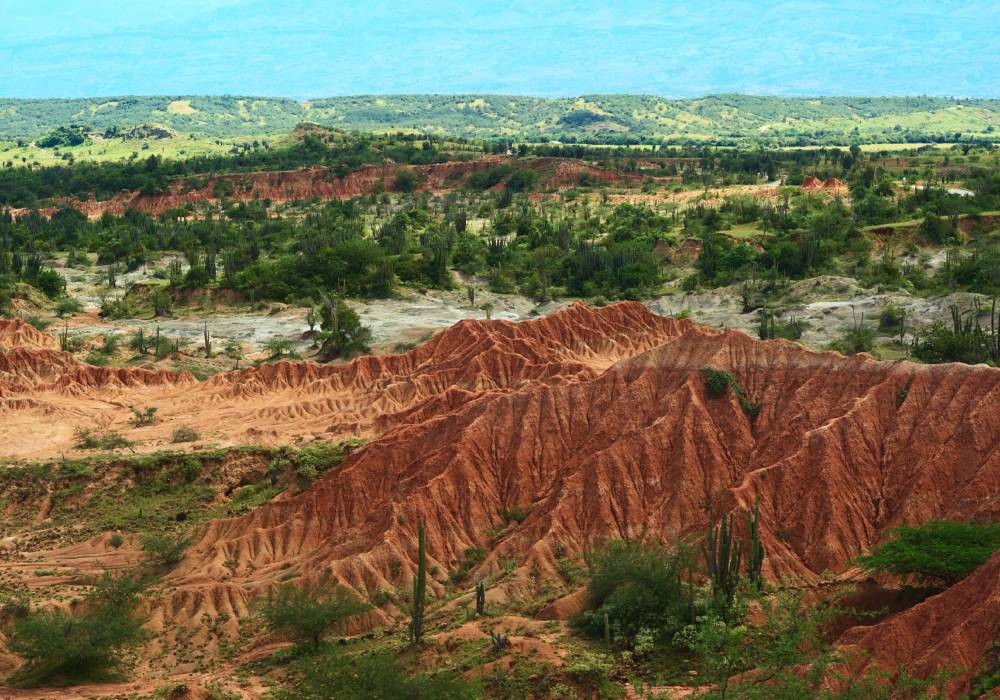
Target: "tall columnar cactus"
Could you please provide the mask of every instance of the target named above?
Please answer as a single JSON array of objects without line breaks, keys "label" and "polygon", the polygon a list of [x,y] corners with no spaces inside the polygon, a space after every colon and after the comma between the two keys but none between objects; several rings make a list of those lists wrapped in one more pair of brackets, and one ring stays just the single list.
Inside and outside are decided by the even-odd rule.
[{"label": "tall columnar cactus", "polygon": [[723,514],[719,525],[710,527],[703,549],[715,599],[723,614],[727,614],[732,604],[738,586],[740,565],[742,556],[742,542],[734,536],[734,520]]},{"label": "tall columnar cactus", "polygon": [[425,528],[422,519],[418,525],[418,569],[413,584],[413,606],[410,630],[411,642],[420,643],[423,633],[423,625],[424,605],[426,590],[426,571]]},{"label": "tall columnar cactus", "polygon": [[484,582],[481,581],[476,584],[476,613],[479,617],[485,615],[486,595],[486,587]]},{"label": "tall columnar cactus", "polygon": [[762,566],[765,555],[764,547],[760,539],[759,514],[759,494],[756,495],[753,514],[747,513],[747,534],[748,540],[746,562],[748,578],[758,591],[763,587]]}]

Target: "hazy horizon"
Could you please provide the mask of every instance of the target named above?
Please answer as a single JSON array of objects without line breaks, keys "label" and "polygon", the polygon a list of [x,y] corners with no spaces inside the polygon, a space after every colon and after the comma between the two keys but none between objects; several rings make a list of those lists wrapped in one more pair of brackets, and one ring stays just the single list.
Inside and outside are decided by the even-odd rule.
[{"label": "hazy horizon", "polygon": [[237,95],[302,99],[343,96],[419,94],[485,94],[548,97],[627,94],[686,99],[726,93],[787,97],[852,96],[928,96],[974,98],[1000,97],[1000,15],[998,2],[839,3],[780,0],[752,3],[722,0],[706,10],[703,3],[623,0],[611,8],[595,1],[515,0],[497,3],[438,0],[424,5],[376,0],[361,5],[344,1],[176,0],[168,4],[142,0],[124,5],[113,0],[94,0],[83,6],[70,0],[39,0],[28,7],[18,0],[0,0],[6,22],[0,28],[0,62],[7,68],[0,95],[9,98],[69,98],[135,95]]}]

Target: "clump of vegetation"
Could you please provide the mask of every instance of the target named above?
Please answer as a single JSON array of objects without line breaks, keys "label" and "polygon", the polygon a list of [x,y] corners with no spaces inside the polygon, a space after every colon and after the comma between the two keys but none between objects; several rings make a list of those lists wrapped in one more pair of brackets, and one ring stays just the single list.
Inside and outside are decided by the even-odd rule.
[{"label": "clump of vegetation", "polygon": [[892,530],[887,541],[877,546],[869,554],[856,558],[856,563],[870,573],[887,573],[902,576],[911,576],[926,584],[950,586],[965,577],[984,564],[1000,546],[1000,523],[972,523],[949,521],[933,521],[922,525],[903,527]]},{"label": "clump of vegetation", "polygon": [[191,427],[182,425],[175,429],[172,434],[171,443],[185,443],[198,441],[200,438],[198,431]]},{"label": "clump of vegetation", "polygon": [[327,635],[341,628],[350,619],[366,612],[370,606],[359,599],[348,589],[327,583],[307,583],[301,586],[291,583],[284,583],[273,588],[259,605],[259,612],[268,628],[273,632],[290,637],[298,644],[313,651],[318,651]]},{"label": "clump of vegetation", "polygon": [[321,654],[310,656],[297,666],[297,679],[291,687],[277,692],[276,696],[281,700],[366,700],[374,698],[409,700],[473,700],[479,696],[478,689],[457,674],[449,673],[407,675],[397,664],[391,654],[385,653],[347,655],[333,648],[328,648]]},{"label": "clump of vegetation", "polygon": [[515,505],[510,508],[498,510],[498,514],[505,523],[515,523],[520,524],[526,520],[534,508],[529,505]]},{"label": "clump of vegetation", "polygon": [[711,398],[722,398],[732,388],[745,414],[751,419],[756,417],[762,409],[762,405],[754,403],[748,398],[742,388],[731,373],[710,367],[705,367],[700,370],[705,382],[706,390]]},{"label": "clump of vegetation", "polygon": [[76,449],[92,449],[109,450],[126,449],[133,450],[136,443],[127,439],[119,433],[113,430],[103,431],[98,431],[82,427],[78,427],[75,431]]},{"label": "clump of vegetation", "polygon": [[332,299],[324,294],[320,313],[321,319],[321,331],[319,338],[322,345],[320,356],[325,362],[339,358],[348,359],[369,352],[373,336],[371,330],[362,323],[358,314],[339,297]]},{"label": "clump of vegetation", "polygon": [[651,633],[660,640],[667,641],[686,624],[694,622],[697,612],[693,584],[684,581],[685,575],[692,567],[690,552],[682,545],[673,550],[658,544],[642,542],[611,541],[591,555],[591,577],[587,587],[587,609],[573,620],[574,627],[588,636],[598,639],[609,637],[609,641],[631,648],[640,635]]},{"label": "clump of vegetation", "polygon": [[94,582],[94,589],[73,609],[35,609],[17,617],[9,627],[8,648],[25,660],[26,666],[14,679],[25,686],[58,681],[69,682],[106,679],[121,664],[124,652],[144,639],[142,628],[143,621],[137,611],[144,584],[136,578],[105,574]]},{"label": "clump of vegetation", "polygon": [[266,362],[268,362],[286,359],[295,359],[298,357],[291,342],[287,339],[277,337],[273,337],[264,343],[264,349],[267,354]]},{"label": "clump of vegetation", "polygon": [[845,330],[841,338],[831,343],[830,349],[840,352],[846,355],[853,355],[861,353],[873,353],[877,336],[876,330],[872,326],[865,324],[864,313],[859,318],[855,317],[852,325]]},{"label": "clump of vegetation", "polygon": [[963,311],[955,304],[950,307],[952,322],[950,327],[939,321],[934,322],[914,337],[911,353],[915,358],[927,363],[960,362],[972,364],[985,363],[996,364],[1000,363],[1000,311],[994,298],[988,311],[989,317],[988,325],[984,327],[980,320],[980,315],[985,312],[977,301],[970,309]]},{"label": "clump of vegetation", "polygon": [[486,555],[485,549],[477,547],[464,549],[462,560],[461,560],[457,569],[449,573],[449,578],[454,582],[460,582],[467,576],[471,570],[485,559]]},{"label": "clump of vegetation", "polygon": [[130,407],[133,416],[130,420],[130,424],[134,427],[141,427],[150,426],[156,423],[156,414],[158,410],[156,407],[147,407],[143,409],[139,409],[135,407]]},{"label": "clump of vegetation", "polygon": [[776,315],[765,309],[761,309],[759,313],[758,336],[761,340],[768,340],[780,338],[799,341],[808,326],[804,321],[792,318],[780,323]]},{"label": "clump of vegetation", "polygon": [[81,312],[83,308],[81,304],[77,301],[67,297],[56,300],[54,307],[57,316],[61,317]]},{"label": "clump of vegetation", "polygon": [[172,570],[182,561],[185,553],[194,540],[182,533],[149,532],[141,538],[141,543],[147,564],[157,572],[166,572]]}]

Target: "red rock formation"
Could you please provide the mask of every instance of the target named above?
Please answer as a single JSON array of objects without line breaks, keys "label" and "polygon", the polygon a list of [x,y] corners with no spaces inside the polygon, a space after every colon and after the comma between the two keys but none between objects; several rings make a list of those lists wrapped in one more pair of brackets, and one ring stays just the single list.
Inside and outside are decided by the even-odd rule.
[{"label": "red rock formation", "polygon": [[823,182],[817,178],[813,176],[806,176],[803,181],[801,188],[807,190],[815,190],[823,188]]},{"label": "red rock formation", "polygon": [[945,591],[877,625],[855,628],[844,634],[839,643],[848,656],[860,662],[856,672],[875,666],[892,671],[902,668],[912,675],[924,678],[931,677],[949,667],[958,674],[947,683],[950,696],[960,696],[968,689],[968,678],[984,671],[984,660],[989,663],[988,655],[997,638],[1000,621],[1000,553],[996,553],[989,562],[971,575]]},{"label": "red rock formation", "polygon": [[[244,611],[251,598],[292,569],[307,576],[331,575],[361,591],[393,590],[407,583],[414,569],[416,524],[426,521],[433,590],[440,593],[467,547],[483,547],[490,552],[474,573],[490,573],[511,557],[542,580],[554,576],[557,557],[582,552],[604,537],[675,537],[701,533],[707,524],[706,503],[716,512],[747,510],[759,494],[768,580],[787,584],[816,583],[824,572],[851,574],[849,562],[897,525],[944,518],[1000,520],[1000,420],[1000,370],[962,365],[927,366],[811,352],[787,341],[759,341],[656,316],[637,303],[595,309],[577,305],[545,319],[523,323],[463,322],[405,355],[361,359],[340,367],[281,362],[204,381],[104,371],[77,365],[56,352],[22,349],[4,359],[14,389],[0,411],[0,444],[9,445],[40,430],[40,416],[102,415],[106,424],[124,420],[128,403],[158,406],[164,424],[142,429],[155,438],[183,421],[235,442],[268,435],[284,443],[294,436],[365,435],[372,440],[304,494],[270,503],[242,517],[212,522],[169,580],[170,593],[153,619],[160,625]],[[949,663],[971,668],[986,654],[987,632],[1000,624],[996,558],[987,568],[953,589],[877,626],[845,634],[844,645],[880,650],[871,663],[905,664],[921,675]],[[701,367],[728,370],[761,412],[751,420],[732,391],[720,399],[707,396]],[[513,525],[504,514],[516,508],[529,515]]]},{"label": "red rock formation", "polygon": [[0,349],[17,347],[47,349],[58,349],[58,344],[53,336],[38,330],[26,322],[20,319],[9,320],[0,318]]},{"label": "red rock formation", "polygon": [[[229,575],[224,562],[253,563],[225,585],[243,591],[272,581],[291,563],[304,572],[328,571],[346,583],[368,591],[403,586],[413,569],[416,522],[425,519],[437,591],[469,546],[490,549],[481,571],[495,571],[500,560],[512,556],[529,568],[553,576],[556,553],[580,553],[601,537],[681,536],[700,532],[706,524],[705,503],[713,503],[715,512],[747,508],[760,494],[768,579],[785,583],[816,582],[824,571],[845,572],[851,559],[882,539],[891,527],[941,518],[1000,520],[997,398],[1000,394],[1000,370],[965,366],[922,366],[810,352],[785,341],[758,342],[743,335],[679,326],[660,345],[620,360],[601,373],[562,373],[562,381],[534,381],[500,390],[452,390],[413,413],[390,422],[387,431],[305,495],[263,507],[241,518],[213,523],[174,579],[188,594],[207,578],[219,582]],[[729,370],[762,412],[751,421],[735,398],[709,399],[699,369],[705,365]],[[501,514],[514,508],[531,509],[527,520],[495,537],[506,521]],[[986,650],[977,635],[960,658],[944,656],[937,663],[966,662]],[[976,609],[984,615],[983,628],[1000,624],[1000,613],[993,604]],[[613,310],[643,315],[638,306],[624,305]],[[597,319],[614,317],[606,310],[590,312]]]},{"label": "red rock formation", "polygon": [[[298,201],[317,197],[321,199],[348,199],[382,189],[396,191],[396,176],[404,170],[417,174],[420,191],[440,193],[453,191],[463,186],[471,173],[492,168],[510,159],[492,156],[480,160],[409,166],[393,164],[363,167],[338,178],[329,168],[313,168],[291,171],[277,171],[227,175],[207,179],[202,187],[193,187],[185,180],[174,181],[167,192],[156,194],[144,194],[138,191],[121,193],[108,200],[64,200],[92,218],[99,218],[105,211],[118,216],[131,209],[155,215],[193,203],[218,200],[215,194],[220,183],[225,183],[232,192],[226,196],[235,201],[269,200],[276,202]],[[625,176],[572,159],[539,158],[518,162],[527,168],[540,174],[540,184],[546,187],[565,187],[579,185],[583,176],[594,182],[638,181],[637,176]],[[46,209],[44,213],[50,216],[54,209]]]},{"label": "red rock formation", "polygon": [[833,190],[846,189],[847,187],[846,183],[836,178],[829,178],[822,183],[823,189],[829,190]]}]

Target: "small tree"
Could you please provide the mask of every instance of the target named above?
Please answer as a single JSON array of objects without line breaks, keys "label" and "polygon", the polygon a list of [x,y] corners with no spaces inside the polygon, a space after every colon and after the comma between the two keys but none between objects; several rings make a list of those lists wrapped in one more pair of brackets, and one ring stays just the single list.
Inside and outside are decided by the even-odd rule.
[{"label": "small tree", "polygon": [[870,573],[888,573],[903,576],[913,576],[926,583],[951,586],[984,564],[1000,546],[1000,523],[971,523],[948,521],[933,521],[922,525],[898,528],[891,531],[889,540],[873,549],[871,553],[857,558],[854,562]]},{"label": "small tree", "polygon": [[323,305],[321,310],[323,335],[323,343],[320,355],[321,361],[330,361],[337,358],[349,358],[368,352],[373,338],[371,330],[362,323],[358,314],[339,297],[332,298],[322,295]]},{"label": "small tree", "polygon": [[229,358],[235,361],[234,369],[239,369],[239,364],[243,357],[242,345],[237,341],[233,339],[227,341],[224,349],[225,355]]},{"label": "small tree", "polygon": [[169,293],[163,289],[156,289],[150,296],[150,300],[154,308],[154,316],[167,316],[171,313],[172,301]]},{"label": "small tree", "polygon": [[322,321],[319,313],[315,306],[310,306],[306,314],[304,319],[308,326],[310,333],[314,332],[316,326]]},{"label": "small tree", "polygon": [[67,611],[62,609],[34,610],[15,620],[9,628],[8,648],[24,659],[26,664],[18,676],[22,683],[35,684],[57,679],[76,680],[103,677],[122,661],[122,652],[143,639],[142,620],[136,613],[143,585],[138,579],[105,574],[94,582],[94,588],[75,609]]},{"label": "small tree", "polygon": [[182,533],[178,534],[166,533],[149,533],[140,539],[146,562],[153,568],[159,571],[169,571],[176,567],[182,560],[185,553],[194,540]]},{"label": "small tree", "polygon": [[264,344],[264,348],[269,355],[268,359],[273,360],[279,359],[293,354],[292,344],[289,340],[277,337],[273,337]]},{"label": "small tree", "polygon": [[360,600],[349,590],[344,587],[327,583],[299,586],[293,583],[285,583],[271,590],[266,599],[260,606],[260,612],[270,631],[289,635],[299,644],[318,651],[327,634],[340,628],[350,619],[367,611],[371,607]]}]

